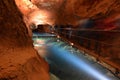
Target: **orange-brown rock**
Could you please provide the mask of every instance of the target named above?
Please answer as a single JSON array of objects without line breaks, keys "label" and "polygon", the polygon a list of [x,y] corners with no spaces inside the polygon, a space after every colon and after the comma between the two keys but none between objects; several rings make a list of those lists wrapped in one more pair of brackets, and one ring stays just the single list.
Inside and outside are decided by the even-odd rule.
[{"label": "orange-brown rock", "polygon": [[[85,18],[100,19],[104,19],[108,18],[109,22],[114,20],[118,18],[120,18],[120,1],[116,0],[78,0],[80,1],[76,0],[66,0],[66,3],[63,4],[65,4],[63,9],[62,12],[61,12],[59,17],[63,17],[61,19],[61,21],[68,23],[72,23],[73,24],[76,20],[76,22],[80,20]],[[63,21],[64,20],[66,21]]]},{"label": "orange-brown rock", "polygon": [[0,3],[0,80],[49,80],[49,70],[48,65],[42,58],[38,56],[36,51],[33,49],[32,40],[30,36],[27,28],[24,22],[23,21],[22,16],[19,11],[16,5],[15,4],[14,0],[1,0]]},{"label": "orange-brown rock", "polygon": [[[31,0],[31,2],[28,0],[24,0],[29,3],[28,4],[22,3],[25,1],[21,0],[16,0],[16,2],[18,6],[21,10],[22,13],[28,18],[30,18],[29,13],[31,14],[31,12],[33,13],[35,12],[37,16],[38,14],[39,16],[43,14],[47,15],[41,19],[39,19],[39,21],[41,20],[45,21],[44,20],[46,21],[40,24],[48,24],[52,25],[57,24],[65,24],[63,25],[70,24],[75,25],[79,24],[79,21],[83,19],[87,19],[89,18],[94,19],[98,19],[102,20],[106,23],[107,23],[111,22],[120,18],[120,1],[118,0],[78,0],[80,1],[76,0]],[[43,11],[37,14],[35,11],[37,10],[39,11]],[[29,9],[25,8],[28,7],[29,7]],[[27,5],[26,7],[24,6]]]}]

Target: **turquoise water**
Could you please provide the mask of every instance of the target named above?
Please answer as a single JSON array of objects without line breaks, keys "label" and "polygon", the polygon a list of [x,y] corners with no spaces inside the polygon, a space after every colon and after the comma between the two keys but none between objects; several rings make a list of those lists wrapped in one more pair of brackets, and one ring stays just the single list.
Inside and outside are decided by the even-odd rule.
[{"label": "turquoise water", "polygon": [[[72,46],[67,42],[66,42],[60,38],[57,38],[57,36],[53,34],[44,33],[40,34],[39,33],[35,33],[34,35],[33,33],[33,37],[34,45],[39,44],[39,46],[44,46],[46,47],[46,51],[48,55],[45,58],[48,62],[50,66],[50,72],[54,74],[62,80],[119,80],[118,78],[113,75],[110,71],[103,66],[99,64],[90,57],[84,55],[84,51],[80,50],[79,50],[76,48]],[[36,42],[39,41],[40,41],[40,43]]]}]

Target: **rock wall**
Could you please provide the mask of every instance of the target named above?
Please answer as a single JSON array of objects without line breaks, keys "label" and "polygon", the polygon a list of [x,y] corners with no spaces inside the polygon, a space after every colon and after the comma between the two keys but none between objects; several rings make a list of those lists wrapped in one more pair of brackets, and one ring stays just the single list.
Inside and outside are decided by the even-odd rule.
[{"label": "rock wall", "polygon": [[70,25],[79,25],[79,22],[84,19],[93,19],[97,21],[100,25],[102,21],[102,24],[109,24],[114,21],[119,19],[120,17],[120,1],[118,0],[78,0],[80,1],[76,0],[15,0],[22,13],[23,13],[26,18],[26,21],[27,19],[29,23],[26,24],[30,24],[32,22],[36,24],[42,24],[57,25],[55,24],[61,25],[61,24],[65,25],[69,24]]},{"label": "rock wall", "polygon": [[36,51],[33,49],[32,40],[29,34],[29,32],[24,22],[23,21],[22,16],[19,11],[16,5],[15,4],[14,0],[1,0],[0,3],[0,80],[49,80],[49,70],[48,65],[42,58],[38,56]]},{"label": "rock wall", "polygon": [[105,20],[106,23],[111,22],[115,20],[120,18],[120,1],[118,0],[78,0],[80,1],[76,0],[63,0],[62,6],[60,6],[58,14],[58,21],[56,21],[60,24],[77,24],[80,20],[84,19],[88,19],[89,18],[94,19]]}]

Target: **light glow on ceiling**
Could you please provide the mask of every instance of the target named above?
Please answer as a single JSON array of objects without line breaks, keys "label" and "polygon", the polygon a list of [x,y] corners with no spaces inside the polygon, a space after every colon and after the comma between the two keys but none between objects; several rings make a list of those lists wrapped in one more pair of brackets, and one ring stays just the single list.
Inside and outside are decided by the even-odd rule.
[{"label": "light glow on ceiling", "polygon": [[42,9],[40,9],[29,0],[15,0],[16,4],[20,10],[23,15],[24,19],[25,22],[27,26],[29,26],[34,23],[36,25],[42,24],[46,24],[53,25],[54,24],[53,13],[49,11]]}]

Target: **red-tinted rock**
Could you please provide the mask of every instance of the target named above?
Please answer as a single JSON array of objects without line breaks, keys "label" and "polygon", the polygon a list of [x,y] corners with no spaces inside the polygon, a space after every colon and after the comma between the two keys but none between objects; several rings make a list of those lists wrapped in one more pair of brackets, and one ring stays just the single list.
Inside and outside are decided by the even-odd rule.
[{"label": "red-tinted rock", "polygon": [[42,58],[38,56],[36,51],[33,48],[32,42],[32,38],[30,37],[29,32],[24,22],[23,21],[22,16],[19,11],[16,5],[15,4],[14,0],[1,0],[0,3],[0,80],[49,80],[49,70],[48,65]]}]

